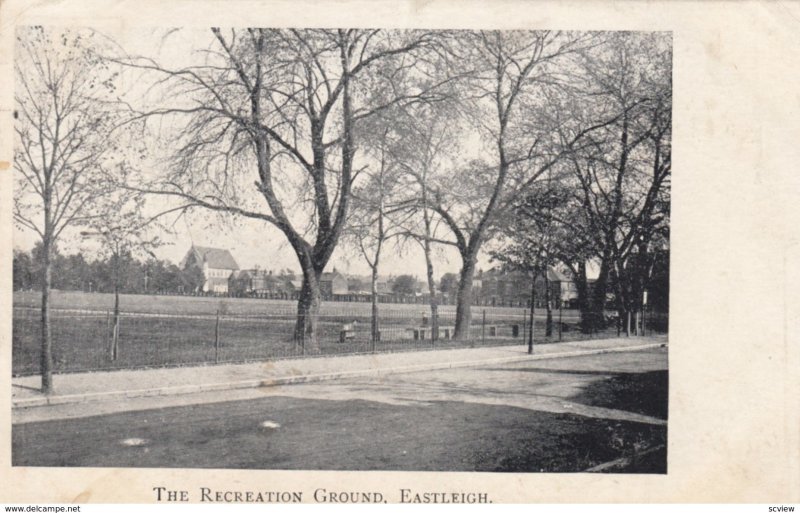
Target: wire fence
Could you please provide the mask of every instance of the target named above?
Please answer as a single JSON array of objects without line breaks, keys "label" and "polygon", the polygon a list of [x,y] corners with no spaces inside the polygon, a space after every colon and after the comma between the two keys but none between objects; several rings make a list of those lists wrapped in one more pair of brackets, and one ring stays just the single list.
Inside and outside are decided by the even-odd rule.
[{"label": "wire fence", "polygon": [[[171,314],[136,311],[120,313],[116,327],[113,313],[108,310],[50,309],[54,372],[70,372],[248,362],[305,356],[368,353],[501,345],[527,344],[530,336],[530,311],[523,308],[472,308],[472,320],[468,333],[458,339],[454,338],[455,310],[443,310],[434,322],[428,309],[391,308],[381,304],[378,335],[373,337],[370,312],[367,308],[352,309],[342,304],[327,308],[318,321],[318,351],[309,351],[294,341],[296,311],[289,307],[267,313],[251,314],[228,313],[223,310],[212,313],[192,314],[183,313]],[[15,306],[13,312],[13,334],[12,371],[14,375],[29,375],[40,372],[41,338],[41,310],[35,307]],[[545,312],[537,309],[533,333],[534,344],[618,336],[620,324],[609,319],[604,329],[588,334],[581,331],[575,311],[553,311],[551,331],[547,333]],[[645,334],[658,328],[652,315],[649,322],[645,315],[639,327]]]}]

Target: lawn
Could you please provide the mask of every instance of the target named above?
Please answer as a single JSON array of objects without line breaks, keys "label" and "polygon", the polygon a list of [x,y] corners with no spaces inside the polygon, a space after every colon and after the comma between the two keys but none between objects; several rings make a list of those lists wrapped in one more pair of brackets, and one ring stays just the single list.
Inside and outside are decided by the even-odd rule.
[{"label": "lawn", "polygon": [[[443,400],[423,405],[396,405],[366,400],[335,401],[279,397],[188,406],[12,426],[12,466],[215,468],[258,469],[531,472],[578,472],[632,453],[638,445],[664,444],[667,430],[662,426],[495,405]],[[621,469],[616,472],[665,473],[666,454],[660,454],[635,469]],[[126,439],[142,440],[141,446],[128,446],[121,442]],[[274,428],[261,427],[268,420]]]},{"label": "lawn", "polygon": [[[299,356],[304,352],[292,341],[296,304],[292,301],[176,296],[121,295],[118,359],[111,361],[110,352],[112,294],[53,291],[52,327],[54,364],[56,372],[64,372],[254,361]],[[425,304],[380,304],[381,338],[373,345],[370,334],[370,304],[324,302],[320,322],[320,354],[331,354],[400,351],[476,345],[524,344],[527,321],[526,309],[474,306],[470,338],[460,341],[448,340],[443,330],[435,345],[431,342],[429,329],[424,335],[413,330],[423,326],[423,316],[429,312]],[[33,374],[39,371],[41,329],[38,296],[35,292],[16,292],[14,297],[13,340],[13,374],[18,375]],[[455,322],[454,306],[441,307],[440,328],[452,328]],[[544,321],[537,312],[536,343],[559,341],[557,329],[549,339],[544,336]],[[563,340],[574,340],[585,336],[575,331],[573,323],[562,335]],[[345,325],[351,325],[350,335],[342,342],[340,335]],[[573,316],[565,316],[570,322],[575,323]],[[221,312],[217,331],[217,311]]]},{"label": "lawn", "polygon": [[339,380],[207,394],[152,398],[145,410],[111,413],[98,403],[90,403],[47,421],[33,411],[28,419],[18,417],[12,429],[12,466],[229,468],[264,469],[525,472],[578,472],[590,469],[606,472],[665,473],[667,469],[668,371],[667,348],[621,352],[468,367],[346,378]]},{"label": "lawn", "polygon": [[[199,314],[215,314],[219,309],[226,313],[240,315],[264,315],[287,314],[292,315],[296,313],[296,301],[271,299],[187,296],[121,294],[120,305],[122,311],[132,313]],[[113,308],[113,294],[53,290],[51,304],[54,309],[108,310]],[[372,305],[368,302],[343,302],[323,301],[321,309],[322,315],[355,315],[368,316]],[[381,309],[408,315],[417,314],[421,320],[422,313],[429,312],[429,306],[425,304],[408,304],[386,303],[380,305]],[[504,315],[518,316],[527,314],[526,308],[510,307],[474,306],[472,315],[479,315],[482,309],[493,316]],[[39,308],[41,295],[38,291],[15,291],[13,295],[14,306],[23,306]],[[442,315],[455,314],[455,305],[440,305],[439,310]],[[573,310],[564,310],[563,317],[570,321],[575,321],[579,314]],[[544,311],[538,308],[537,317],[544,318]]]}]

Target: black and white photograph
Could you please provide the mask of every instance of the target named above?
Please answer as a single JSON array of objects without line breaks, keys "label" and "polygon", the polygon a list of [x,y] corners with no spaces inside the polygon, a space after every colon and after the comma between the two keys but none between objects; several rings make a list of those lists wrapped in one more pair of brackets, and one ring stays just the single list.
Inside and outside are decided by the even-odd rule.
[{"label": "black and white photograph", "polygon": [[[127,27],[115,30],[73,25],[16,26],[14,43],[13,186],[12,465],[16,467],[108,467],[548,473],[668,474],[668,364],[672,108],[672,33],[664,31],[473,30],[366,28]],[[480,502],[481,496],[461,495],[462,502]]]},{"label": "black and white photograph", "polygon": [[799,349],[794,333],[800,321],[800,174],[796,174],[800,67],[792,65],[800,39],[800,7],[781,0],[721,1],[609,0],[182,0],[174,1],[0,0],[0,413],[0,510],[71,513],[202,504],[213,510],[299,503],[344,509],[353,504],[472,505],[522,504],[548,511],[562,507],[638,509],[660,504],[745,505],[757,511],[786,512],[800,506]]}]

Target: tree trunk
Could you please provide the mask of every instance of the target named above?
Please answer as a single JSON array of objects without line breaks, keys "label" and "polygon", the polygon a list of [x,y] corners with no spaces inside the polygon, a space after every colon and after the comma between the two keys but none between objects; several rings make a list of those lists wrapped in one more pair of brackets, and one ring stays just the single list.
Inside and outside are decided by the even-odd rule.
[{"label": "tree trunk", "polygon": [[431,341],[436,342],[439,338],[439,300],[436,296],[436,282],[433,278],[433,263],[431,260],[430,245],[426,240],[425,247],[425,264],[427,268],[428,282],[428,294],[430,295],[431,313]]},{"label": "tree trunk", "polygon": [[534,336],[535,322],[535,271],[534,273],[531,286],[530,305],[530,310],[529,314],[530,318],[529,327],[529,332],[528,353],[531,354],[533,353]]},{"label": "tree trunk", "polygon": [[577,298],[577,306],[580,313],[580,321],[582,333],[587,334],[591,332],[591,312],[586,273],[586,267],[585,262],[581,261],[578,265],[578,270],[576,278]]},{"label": "tree trunk", "polygon": [[119,287],[115,282],[114,293],[115,299],[114,299],[113,322],[111,354],[112,361],[116,361],[118,356],[119,332],[119,320],[120,316],[119,305]]},{"label": "tree trunk", "polygon": [[[424,244],[424,250],[426,262],[426,271],[429,295],[430,297],[431,323],[431,337],[434,344],[438,338],[439,331],[438,302],[434,277],[433,262],[432,264],[430,241],[427,237]],[[426,218],[426,224],[428,223]]]},{"label": "tree trunk", "polygon": [[41,380],[41,391],[45,394],[52,394],[54,390],[53,386],[52,377],[53,360],[52,355],[52,344],[50,314],[50,296],[52,276],[51,261],[51,244],[50,237],[46,236],[43,241],[42,284],[41,323],[41,353],[40,358]]},{"label": "tree trunk", "polygon": [[377,343],[380,337],[379,315],[378,294],[378,270],[377,265],[372,267],[371,292],[372,292],[371,303],[371,338],[372,350],[375,351]]},{"label": "tree trunk", "polygon": [[474,256],[470,258],[465,258],[463,266],[460,272],[457,296],[456,316],[454,334],[454,338],[458,340],[465,340],[470,338],[472,289],[473,276],[476,264]]},{"label": "tree trunk", "polygon": [[628,309],[625,313],[625,332],[627,338],[631,335],[631,313]]},{"label": "tree trunk", "polygon": [[431,219],[428,207],[428,202],[426,182],[427,171],[423,171],[422,188],[423,217],[425,229],[425,238],[423,243],[423,247],[426,264],[426,275],[428,286],[431,315],[431,338],[434,345],[438,338],[439,330],[438,303],[431,252]]},{"label": "tree trunk", "polygon": [[119,307],[119,256],[116,252],[113,257],[114,265],[114,298],[113,321],[111,352],[111,360],[116,362],[118,355],[119,327],[119,318],[120,314]]},{"label": "tree trunk", "polygon": [[298,300],[297,315],[294,338],[296,346],[302,354],[316,354],[320,352],[318,336],[318,321],[321,303],[321,290],[319,284],[321,273],[315,270],[308,270],[304,269],[303,282]]},{"label": "tree trunk", "polygon": [[609,272],[607,260],[604,259],[601,263],[600,271],[596,281],[590,302],[591,322],[592,332],[595,332],[601,328],[604,320],[605,306]]},{"label": "tree trunk", "polygon": [[553,320],[552,316],[551,295],[550,285],[547,267],[544,271],[545,296],[546,310],[546,337],[552,337],[552,330]]}]

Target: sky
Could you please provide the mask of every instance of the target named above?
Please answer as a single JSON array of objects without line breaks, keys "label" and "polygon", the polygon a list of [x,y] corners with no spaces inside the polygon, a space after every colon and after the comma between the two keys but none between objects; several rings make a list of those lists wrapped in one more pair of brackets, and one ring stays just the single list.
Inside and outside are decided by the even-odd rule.
[{"label": "sky", "polygon": [[[160,236],[165,244],[154,251],[159,258],[179,263],[192,245],[229,249],[241,268],[290,269],[296,272],[301,271],[295,254],[280,231],[265,221],[230,216],[223,218],[200,211],[192,211],[180,217],[164,218],[171,231]],[[185,65],[199,49],[205,48],[212,39],[207,29],[184,29],[168,32],[164,29],[123,27],[103,34],[130,54],[150,56],[168,67]],[[411,242],[400,248],[390,242],[383,254],[380,272],[384,275],[411,274],[422,280],[425,276],[425,263],[424,254],[418,244]],[[370,269],[363,257],[353,249],[339,244],[326,269],[361,275],[369,274]],[[438,278],[445,273],[459,271],[461,260],[455,248],[438,245],[434,255],[434,275]],[[60,251],[67,254],[82,250],[90,259],[96,246],[93,241],[83,240],[78,229],[65,231],[59,246]],[[124,91],[130,98],[158,94],[158,90],[146,90],[135,78],[122,76]],[[38,241],[35,233],[15,227],[13,240],[15,249],[29,250]],[[155,214],[176,205],[157,199],[148,203],[148,213]],[[485,254],[480,258],[478,267],[484,269],[492,266]],[[158,164],[147,165],[151,173],[157,173]],[[169,126],[161,128],[171,130]]]},{"label": "sky", "polygon": [[[171,228],[173,233],[162,236],[166,244],[154,251],[158,257],[178,264],[192,245],[215,247],[230,250],[240,267],[278,270],[287,268],[299,273],[300,269],[295,255],[282,233],[266,222],[238,218],[222,223],[204,220],[202,216],[189,214],[176,222]],[[424,254],[418,246],[410,244],[403,248],[390,247],[381,262],[381,275],[411,274],[422,280],[426,277]],[[336,250],[326,270],[336,270],[344,273],[363,275],[369,274],[370,270],[363,258],[352,250],[340,245]],[[456,249],[439,247],[436,251],[434,262],[434,273],[437,278],[448,272],[459,272],[461,261]],[[84,240],[76,230],[67,231],[58,248],[67,254],[82,250],[89,256],[95,247],[93,241]],[[13,240],[15,249],[30,250],[39,238],[34,232],[15,227]],[[491,264],[484,257],[479,267],[488,268]]]}]

